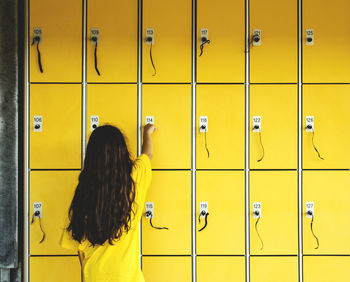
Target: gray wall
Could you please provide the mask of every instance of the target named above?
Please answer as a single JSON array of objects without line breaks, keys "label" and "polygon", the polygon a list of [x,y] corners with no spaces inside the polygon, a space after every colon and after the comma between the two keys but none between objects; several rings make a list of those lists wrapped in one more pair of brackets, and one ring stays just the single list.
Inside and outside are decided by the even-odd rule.
[{"label": "gray wall", "polygon": [[8,269],[18,267],[18,185],[19,181],[18,176],[19,154],[18,131],[19,124],[18,105],[18,11],[17,0],[0,0],[0,282],[18,281],[13,272]]}]

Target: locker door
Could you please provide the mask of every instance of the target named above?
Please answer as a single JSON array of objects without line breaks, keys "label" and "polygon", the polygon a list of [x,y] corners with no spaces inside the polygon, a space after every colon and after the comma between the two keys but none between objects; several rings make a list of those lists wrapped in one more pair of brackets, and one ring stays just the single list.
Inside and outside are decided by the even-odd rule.
[{"label": "locker door", "polygon": [[[244,85],[197,85],[197,115],[196,119],[197,129],[196,145],[197,169],[244,169],[244,135],[245,131],[244,110],[245,105],[244,92]],[[200,132],[201,123],[199,119],[203,116],[208,118],[207,125],[207,132]],[[209,157],[206,149],[206,147],[209,152]]]},{"label": "locker door", "polygon": [[125,135],[127,139],[128,147],[133,157],[135,157],[137,152],[137,85],[110,85],[112,84],[94,85],[89,84],[87,88],[87,121],[88,119],[87,128],[88,136],[90,136],[97,119],[98,121],[98,125],[113,125],[119,127]]},{"label": "locker door", "polygon": [[81,85],[56,85],[52,84],[46,85],[40,84],[30,85],[30,169],[77,169],[81,167]]},{"label": "locker door", "polygon": [[[138,6],[136,0],[131,1],[95,0],[88,0],[87,33],[87,82],[137,82],[137,16]],[[95,68],[95,55],[94,57],[96,43],[91,40],[92,29],[98,29],[99,33],[97,45],[97,69],[100,74],[99,76]]]},{"label": "locker door", "polygon": [[[350,118],[348,105],[350,104],[350,85],[303,85],[303,122],[304,126],[303,131],[303,169],[346,169],[350,168]],[[305,128],[306,116],[314,116],[314,134],[311,132],[306,132]],[[319,151],[320,155],[324,160],[319,158],[315,148]]]},{"label": "locker door", "polygon": [[298,257],[250,257],[250,281],[255,282],[280,282],[282,281],[287,282],[298,282]]},{"label": "locker door", "polygon": [[152,169],[183,169],[191,167],[191,89],[190,85],[143,85],[142,120],[144,126],[146,116],[152,116],[157,129],[153,135],[153,141],[154,149],[152,163]]},{"label": "locker door", "polygon": [[71,282],[80,281],[81,277],[81,269],[78,256],[71,256],[67,257],[30,257],[30,277],[29,282],[39,282],[43,281],[48,282],[60,282],[64,281],[67,282]]},{"label": "locker door", "polygon": [[[29,27],[29,44],[31,44],[30,51],[30,82],[82,82],[82,1],[74,0],[68,0],[56,1],[50,0],[46,1],[32,0],[29,3],[29,18],[30,22]],[[37,28],[41,29],[41,39],[39,44],[32,44],[34,39],[37,33],[33,30]],[[41,74],[38,61],[39,59],[37,48],[39,47],[43,73]]]},{"label": "locker door", "polygon": [[[298,129],[297,112],[298,106],[297,89],[296,85],[251,85],[250,114],[250,169],[297,169],[297,135]],[[253,118],[256,116],[261,118],[261,132],[253,132],[254,123]]]},{"label": "locker door", "polygon": [[146,281],[155,282],[165,282],[163,281],[172,282],[188,282],[192,281],[191,260],[191,256],[187,257],[142,257],[142,270]]},{"label": "locker door", "polygon": [[[348,13],[350,9],[350,2],[347,0],[335,0],[331,2],[324,0],[319,1],[313,0],[304,0],[303,5],[303,83],[350,83],[350,36],[350,23],[348,19]],[[313,36],[306,35],[309,29],[313,32]],[[307,42],[310,36],[311,43]]]},{"label": "locker door", "polygon": [[[297,203],[298,199],[297,190],[297,171],[251,171],[250,178],[250,233],[251,255],[294,255],[298,253],[298,208]],[[261,203],[261,218],[253,217],[253,203]]]},{"label": "locker door", "polygon": [[[250,0],[250,42],[250,74],[252,83],[297,83],[298,46],[297,27],[297,2],[293,0],[284,0],[286,1],[272,0],[263,1],[257,0]],[[260,31],[260,36],[255,36],[255,30]],[[256,44],[254,39],[261,39]]]},{"label": "locker door", "polygon": [[197,256],[197,282],[205,282],[220,281],[224,282],[228,281],[243,282],[245,281],[245,261],[244,257],[201,257]]},{"label": "locker door", "polygon": [[[168,1],[160,0],[145,0],[143,3],[143,25],[142,50],[143,48],[142,64],[143,82],[191,82],[191,41],[192,25],[191,20],[192,16],[192,2],[188,0]],[[154,44],[146,44],[146,29],[153,29]],[[152,65],[151,56],[155,67],[155,71]]]},{"label": "locker door", "polygon": [[[350,205],[350,171],[303,171],[303,178],[303,238],[304,254],[350,254],[350,224],[348,212],[348,208]],[[311,231],[311,225],[312,217],[306,217],[306,202],[314,202],[314,219]],[[313,231],[319,242],[319,246],[316,250],[317,242],[312,233]]]},{"label": "locker door", "polygon": [[[30,220],[33,220],[34,208],[34,203],[41,203],[41,219],[35,217],[34,220],[30,225],[30,255],[56,255],[73,254],[73,252],[62,248],[59,243],[63,229],[66,227],[68,215],[68,211],[78,182],[79,171],[31,171],[30,176]],[[40,243],[43,237],[43,232],[45,233],[45,237],[44,242]]]},{"label": "locker door", "polygon": [[[245,60],[245,53],[244,30],[245,20],[244,1],[240,1],[220,0],[215,2],[208,0],[197,1],[197,82],[213,82],[217,83],[228,82],[244,82]],[[200,29],[207,29],[209,43],[202,44]],[[202,55],[200,57],[201,49],[201,44],[203,49]]]},{"label": "locker door", "polygon": [[[197,254],[202,255],[237,255],[245,253],[245,225],[244,202],[244,171],[197,171],[197,192],[196,196],[197,202],[196,212],[197,225]],[[207,203],[209,215],[207,219],[207,225],[200,233],[198,230],[204,227],[205,217],[201,218],[201,222],[198,223],[201,208],[200,207],[201,202]]]},{"label": "locker door", "polygon": [[169,230],[160,230],[151,227],[150,219],[142,218],[142,253],[145,255],[191,255],[191,175],[189,171],[154,171],[151,186],[147,195],[146,202],[152,202],[154,206],[154,214],[152,220],[153,227],[165,227]]},{"label": "locker door", "polygon": [[304,264],[304,282],[327,282],[331,281],[344,282],[348,282],[350,275],[350,256],[344,257],[336,256],[338,257],[314,256],[304,256],[303,260]]}]

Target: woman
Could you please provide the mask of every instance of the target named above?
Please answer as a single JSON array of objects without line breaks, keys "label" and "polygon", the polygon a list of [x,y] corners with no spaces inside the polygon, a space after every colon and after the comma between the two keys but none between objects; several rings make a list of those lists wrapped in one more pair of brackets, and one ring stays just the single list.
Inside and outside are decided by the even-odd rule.
[{"label": "woman", "polygon": [[82,274],[84,282],[138,282],[144,280],[139,264],[140,249],[139,244],[139,224],[145,202],[146,193],[151,181],[151,173],[152,143],[151,136],[155,129],[154,125],[147,124],[144,129],[142,153],[134,162],[130,159],[130,155],[123,135],[120,130],[112,126],[101,126],[94,130],[87,145],[84,167],[79,176],[79,182],[69,210],[69,225],[63,233],[61,240],[61,247],[77,250],[82,268]]}]

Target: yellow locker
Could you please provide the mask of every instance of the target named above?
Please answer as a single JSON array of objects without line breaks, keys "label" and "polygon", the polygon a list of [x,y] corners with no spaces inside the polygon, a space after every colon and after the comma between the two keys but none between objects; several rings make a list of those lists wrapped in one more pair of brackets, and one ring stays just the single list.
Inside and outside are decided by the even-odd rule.
[{"label": "yellow locker", "polygon": [[153,176],[152,183],[147,195],[146,202],[151,202],[154,206],[154,214],[152,220],[153,227],[165,227],[169,230],[160,230],[151,227],[150,220],[143,216],[142,221],[142,253],[145,255],[187,255],[191,254],[191,176],[190,172],[178,171],[153,171]]},{"label": "yellow locker", "polygon": [[46,85],[42,84],[31,84],[30,90],[30,169],[79,169],[81,166],[81,85],[76,85],[50,84]]},{"label": "yellow locker", "polygon": [[[144,0],[143,5],[142,62],[142,68],[143,82],[177,82],[175,83],[191,82],[191,67],[192,63],[191,56],[192,41],[191,37],[192,29],[192,0],[186,0],[169,1],[159,0]],[[146,44],[146,29],[153,29],[153,44]],[[155,71],[152,67],[151,56],[155,67]],[[147,31],[147,38],[149,34]]]},{"label": "yellow locker", "polygon": [[[350,223],[348,213],[348,208],[350,205],[350,171],[303,171],[303,242],[304,254],[350,254]],[[312,202],[314,211],[314,220],[311,228],[312,217],[306,217],[306,202]],[[314,234],[319,241],[319,246],[317,249],[317,241]]]},{"label": "yellow locker", "polygon": [[[197,192],[196,197],[197,203],[196,212],[197,228],[197,254],[202,255],[237,255],[245,253],[245,205],[244,186],[245,180],[243,171],[197,171]],[[201,208],[200,207],[200,202],[207,203],[208,211],[207,225],[200,233],[198,230],[204,227],[205,217],[201,218],[201,222],[198,223]]]},{"label": "yellow locker", "polygon": [[172,282],[192,282],[191,257],[156,257],[142,256],[142,270],[146,281],[155,282],[165,282],[163,281]]},{"label": "yellow locker", "polygon": [[[298,252],[298,192],[297,171],[250,171],[250,233],[251,255],[296,255]],[[254,207],[254,203],[260,203],[261,207],[260,217],[253,217]]]},{"label": "yellow locker", "polygon": [[305,0],[303,3],[303,68],[303,83],[350,83],[350,36],[350,23],[348,19],[348,15],[350,10],[350,2],[347,0],[335,0],[331,2],[324,0],[319,1],[315,0]]},{"label": "yellow locker", "polygon": [[[62,248],[59,244],[63,229],[65,228],[68,223],[68,212],[78,181],[79,171],[31,171],[30,176],[30,220],[33,220],[30,226],[30,255],[56,255],[73,254],[72,251]],[[33,221],[34,208],[35,204],[35,211],[41,208],[41,218],[34,217]],[[41,244],[40,242],[43,237],[43,231],[45,234],[45,238]]]},{"label": "yellow locker", "polygon": [[127,139],[128,149],[129,149],[133,158],[137,155],[137,85],[125,85],[127,84],[119,85],[105,84],[101,85],[91,84],[87,88],[87,126],[88,138],[94,129],[94,125],[113,125],[119,128],[123,133]]},{"label": "yellow locker", "polygon": [[[350,169],[350,118],[348,105],[350,104],[350,85],[304,85],[303,90],[303,169]],[[312,116],[314,120],[314,127],[313,132],[306,132],[306,116]],[[320,152],[319,158],[315,148]]]},{"label": "yellow locker", "polygon": [[[197,169],[244,169],[244,156],[245,152],[244,145],[244,141],[245,123],[244,118],[245,114],[244,110],[245,106],[244,89],[244,85],[197,85],[197,93],[196,138],[196,143]],[[201,132],[201,121],[202,117],[207,117],[207,132]],[[209,152],[209,157],[206,149],[207,148]]]},{"label": "yellow locker", "polygon": [[216,281],[227,282],[231,281],[240,282],[245,282],[245,257],[207,257],[197,256],[197,282],[211,282]]},{"label": "yellow locker", "polygon": [[332,281],[343,282],[350,282],[350,256],[343,257],[339,256],[335,257],[329,256],[330,257],[322,256],[304,256],[303,261],[304,266],[303,270],[304,274],[304,282],[328,282]]},{"label": "yellow locker", "polygon": [[30,257],[30,267],[29,271],[30,275],[29,280],[31,282],[63,282],[61,281],[70,282],[75,282],[81,280],[81,269],[78,256],[71,256],[67,257]]},{"label": "yellow locker", "polygon": [[250,257],[250,281],[255,282],[282,282],[280,281],[289,282],[298,282],[298,257]]},{"label": "yellow locker", "polygon": [[261,0],[250,0],[250,75],[252,83],[297,83],[298,48],[297,17],[297,1],[291,0],[287,0],[283,1],[275,0],[259,1]]},{"label": "yellow locker", "polygon": [[144,126],[147,115],[152,117],[157,128],[153,136],[153,141],[154,149],[152,163],[152,169],[189,169],[191,166],[191,85],[143,85],[142,120]]},{"label": "yellow locker", "polygon": [[[244,82],[245,78],[245,44],[244,40],[245,24],[245,2],[241,0],[240,1],[220,0],[215,2],[208,0],[197,1],[197,82],[213,82],[217,83],[238,82]],[[207,39],[210,40],[209,44],[201,42],[201,30],[205,32],[207,28]],[[200,56],[202,47],[202,55]]]},{"label": "yellow locker", "polygon": [[[297,135],[298,129],[298,97],[296,85],[251,85],[250,102],[250,169],[297,169],[297,163],[298,149],[297,144],[298,139]],[[255,119],[260,118],[260,132],[253,130]]]},{"label": "yellow locker", "polygon": [[[87,82],[137,82],[137,25],[138,24],[137,15],[138,9],[137,0],[129,1],[97,0],[88,0],[87,31]],[[97,67],[100,77],[95,69],[95,49],[96,43],[91,40],[95,35],[94,30],[98,30],[97,52]]]},{"label": "yellow locker", "polygon": [[[74,0],[66,0],[58,1],[50,0],[46,1],[36,0],[31,0],[29,3],[29,33],[30,55],[30,82],[82,82],[82,1]],[[39,58],[37,48],[39,49],[43,72],[41,73],[38,62]],[[41,34],[40,44],[36,44],[35,38]]]}]

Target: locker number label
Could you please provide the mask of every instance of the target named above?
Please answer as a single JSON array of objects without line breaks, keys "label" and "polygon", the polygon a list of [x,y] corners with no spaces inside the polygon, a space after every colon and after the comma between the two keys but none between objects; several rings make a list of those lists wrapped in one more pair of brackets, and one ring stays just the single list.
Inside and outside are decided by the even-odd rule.
[{"label": "locker number label", "polygon": [[146,33],[146,44],[148,45],[152,45],[150,44],[154,45],[155,41],[154,43],[155,39],[154,41],[154,29],[152,28],[146,28],[145,35]]},{"label": "locker number label", "polygon": [[34,202],[33,205],[33,217],[36,218],[42,218],[42,202]]},{"label": "locker number label", "polygon": [[208,116],[200,116],[199,119],[199,126],[200,132],[208,132]]},{"label": "locker number label", "polygon": [[[33,33],[34,37],[40,38],[39,39],[40,44],[42,41],[42,28],[33,28]],[[36,43],[38,43],[38,41],[36,40],[33,41]]]},{"label": "locker number label", "polygon": [[154,122],[154,117],[152,116],[146,116],[145,119],[145,124],[152,124],[153,126]]},{"label": "locker number label", "polygon": [[90,38],[91,44],[96,44],[97,41],[97,43],[99,42],[100,30],[97,28],[91,28],[90,31]]},{"label": "locker number label", "polygon": [[208,212],[208,202],[200,202],[199,207],[200,216],[201,218],[204,217],[205,217],[205,216]]},{"label": "locker number label", "polygon": [[146,218],[152,218],[150,217],[154,216],[154,203],[152,202],[146,202],[145,204],[145,208]]},{"label": "locker number label", "polygon": [[261,216],[261,202],[253,202],[253,218],[260,218]]},{"label": "locker number label", "polygon": [[261,116],[253,116],[253,132],[261,132]]},{"label": "locker number label", "polygon": [[252,40],[252,45],[255,46],[261,46],[261,30],[259,29],[253,29]]},{"label": "locker number label", "polygon": [[42,128],[43,120],[42,116],[34,116],[33,120],[34,132],[42,132]]},{"label": "locker number label", "polygon": [[90,119],[90,130],[93,131],[99,126],[99,116],[91,116]]},{"label": "locker number label", "polygon": [[306,214],[306,218],[312,218],[312,215],[314,215],[314,202],[306,202],[306,206],[305,208]]},{"label": "locker number label", "polygon": [[313,132],[314,130],[314,116],[306,116],[306,124],[305,122],[306,129],[305,127],[306,132]]},{"label": "locker number label", "polygon": [[205,41],[209,40],[208,39],[208,30],[207,28],[203,28],[201,29],[200,30],[200,38],[202,42]]},{"label": "locker number label", "polygon": [[314,30],[312,29],[306,29],[306,45],[309,46],[313,46],[314,44]]}]

